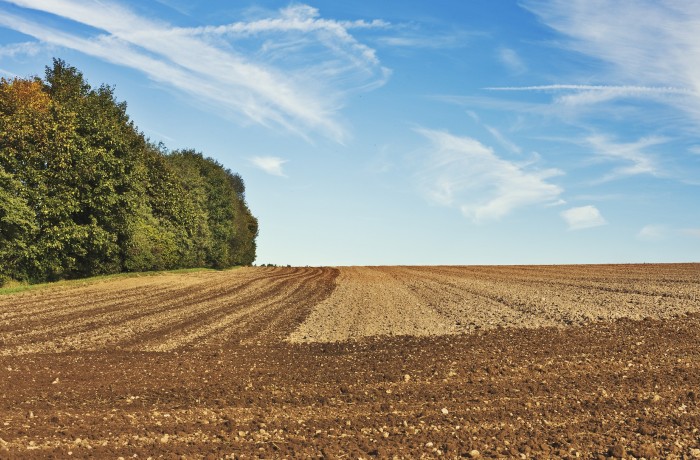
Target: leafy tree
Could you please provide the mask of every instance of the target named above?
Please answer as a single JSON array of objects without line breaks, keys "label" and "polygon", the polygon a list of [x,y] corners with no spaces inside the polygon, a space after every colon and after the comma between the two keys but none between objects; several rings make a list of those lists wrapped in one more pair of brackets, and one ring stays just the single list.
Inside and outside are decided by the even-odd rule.
[{"label": "leafy tree", "polygon": [[20,279],[26,279],[27,267],[28,263],[31,259],[31,244],[35,237],[37,229],[34,213],[24,197],[20,196],[22,185],[10,175],[0,169],[0,286],[9,278]]},{"label": "leafy tree", "polygon": [[61,222],[63,216],[73,208],[75,202],[64,197],[66,191],[59,182],[61,172],[70,168],[68,153],[60,143],[65,140],[64,134],[72,128],[69,123],[63,124],[57,123],[55,105],[38,80],[27,80],[15,79],[11,81],[3,79],[0,83],[0,167],[9,177],[4,182],[4,193],[16,196],[31,212],[33,217],[31,239],[25,241],[27,249],[24,262],[11,267],[17,277],[25,279],[42,279],[62,271],[62,267],[71,265],[70,257],[63,254],[64,240],[72,237],[68,222]]},{"label": "leafy tree", "polygon": [[245,201],[245,187],[242,178],[224,167],[213,159],[204,157],[201,153],[191,150],[181,150],[169,155],[170,163],[177,169],[191,196],[198,197],[194,210],[196,216],[206,216],[207,229],[201,232],[208,237],[207,244],[201,248],[206,251],[206,261],[209,266],[220,268],[235,265],[250,265],[255,259],[255,241],[258,231],[257,220],[252,216]]},{"label": "leafy tree", "polygon": [[153,146],[137,129],[126,113],[126,103],[117,101],[112,87],[91,88],[80,71],[55,58],[52,67],[46,68],[45,79],[0,79],[0,277],[37,281],[128,271],[204,266],[222,268],[238,264],[251,264],[255,258],[257,222],[246,205],[244,180],[213,160],[191,150],[168,154],[163,145]]}]

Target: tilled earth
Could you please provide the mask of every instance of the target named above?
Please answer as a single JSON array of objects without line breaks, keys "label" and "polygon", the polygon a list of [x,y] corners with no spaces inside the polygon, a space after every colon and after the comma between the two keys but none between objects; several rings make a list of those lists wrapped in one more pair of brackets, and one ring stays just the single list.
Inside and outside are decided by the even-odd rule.
[{"label": "tilled earth", "polygon": [[0,458],[394,458],[579,458],[700,458],[700,264],[542,267],[449,267],[249,268],[220,272],[163,275],[76,284],[0,297]]}]

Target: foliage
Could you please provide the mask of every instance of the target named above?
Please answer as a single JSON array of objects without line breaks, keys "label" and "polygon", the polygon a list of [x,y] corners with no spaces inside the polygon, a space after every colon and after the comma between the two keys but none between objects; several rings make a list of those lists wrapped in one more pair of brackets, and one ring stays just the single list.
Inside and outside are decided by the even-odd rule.
[{"label": "foliage", "polygon": [[258,223],[251,213],[245,201],[245,188],[242,178],[224,167],[214,160],[192,150],[174,151],[167,159],[177,173],[189,196],[193,197],[192,206],[186,210],[186,218],[192,223],[187,227],[197,233],[191,237],[199,243],[193,247],[191,256],[196,258],[203,257],[207,266],[221,268],[236,265],[251,265],[255,259],[255,239],[258,233]]},{"label": "foliage", "polygon": [[245,187],[242,178],[215,161],[191,150],[167,154],[164,147],[151,144],[137,129],[126,113],[126,103],[116,101],[112,87],[91,88],[79,71],[60,60],[54,60],[52,67],[47,67],[44,79],[0,79],[0,286],[5,279],[36,282],[66,278],[75,278],[120,272],[200,267],[222,268],[253,264],[258,224],[245,203]]}]

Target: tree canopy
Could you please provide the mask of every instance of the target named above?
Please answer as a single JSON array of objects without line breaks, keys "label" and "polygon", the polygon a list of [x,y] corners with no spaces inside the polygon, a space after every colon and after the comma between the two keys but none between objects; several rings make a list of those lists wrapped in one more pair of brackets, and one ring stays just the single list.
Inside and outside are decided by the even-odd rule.
[{"label": "tree canopy", "polygon": [[198,267],[222,268],[252,264],[255,258],[258,223],[246,204],[244,182],[240,176],[194,150],[168,152],[160,145],[154,145],[139,131],[126,113],[126,103],[117,101],[112,87],[103,85],[95,90],[86,82],[81,72],[59,59],[54,59],[53,66],[46,68],[45,79],[0,79],[0,285],[5,278],[34,282],[121,272]]}]

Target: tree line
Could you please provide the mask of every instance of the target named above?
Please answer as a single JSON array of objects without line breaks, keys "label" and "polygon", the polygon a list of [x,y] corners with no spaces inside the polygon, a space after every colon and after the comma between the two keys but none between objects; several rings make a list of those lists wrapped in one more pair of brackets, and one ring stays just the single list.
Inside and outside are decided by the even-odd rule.
[{"label": "tree line", "polygon": [[45,78],[0,79],[0,286],[8,279],[37,282],[124,272],[199,267],[223,268],[252,264],[256,256],[257,219],[252,215],[245,201],[245,187],[243,179],[214,160],[192,150],[167,151],[162,144],[155,145],[140,132],[126,113],[126,103],[116,101],[112,86],[103,85],[95,89],[88,84],[79,70],[55,58],[51,67],[46,66]]}]

